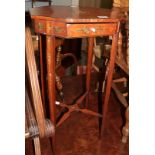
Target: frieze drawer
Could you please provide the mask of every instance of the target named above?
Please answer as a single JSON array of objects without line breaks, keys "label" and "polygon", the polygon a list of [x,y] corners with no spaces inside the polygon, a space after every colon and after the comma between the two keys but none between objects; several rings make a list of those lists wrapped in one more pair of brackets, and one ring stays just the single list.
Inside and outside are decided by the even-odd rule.
[{"label": "frieze drawer", "polygon": [[113,23],[108,24],[110,23],[106,24],[67,24],[67,36],[70,37],[85,37],[90,36],[88,37],[93,36],[110,35],[114,34],[117,30],[117,24]]}]

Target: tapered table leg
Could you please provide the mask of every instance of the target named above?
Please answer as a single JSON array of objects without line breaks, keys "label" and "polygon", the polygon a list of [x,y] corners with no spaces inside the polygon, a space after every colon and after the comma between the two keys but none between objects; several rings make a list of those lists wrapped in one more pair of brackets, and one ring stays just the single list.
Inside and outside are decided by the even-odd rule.
[{"label": "tapered table leg", "polygon": [[106,126],[106,120],[108,108],[108,104],[110,95],[112,82],[113,74],[114,67],[115,61],[116,51],[117,47],[117,43],[118,33],[117,33],[113,35],[112,45],[110,53],[110,58],[108,71],[106,85],[105,89],[105,93],[103,101],[104,105],[103,103],[103,111],[102,109],[103,113],[102,124],[101,135],[102,135],[104,130]]},{"label": "tapered table leg", "polygon": [[[54,124],[55,127],[56,123],[56,119],[55,112],[56,114],[55,99],[55,37],[53,36],[46,36],[46,47],[47,45],[46,53],[47,69],[48,86],[48,93],[49,101],[50,117],[51,120]],[[52,144],[52,148],[54,149],[53,152],[55,152],[54,145],[55,147],[55,136],[52,136],[51,140]]]},{"label": "tapered table leg", "polygon": [[[86,90],[88,93],[90,90],[90,84],[91,70],[92,64],[93,50],[94,39],[95,38],[92,37],[88,38],[88,56],[87,65],[86,80]],[[89,92],[87,96],[86,99],[86,108],[88,108],[89,96]]]}]

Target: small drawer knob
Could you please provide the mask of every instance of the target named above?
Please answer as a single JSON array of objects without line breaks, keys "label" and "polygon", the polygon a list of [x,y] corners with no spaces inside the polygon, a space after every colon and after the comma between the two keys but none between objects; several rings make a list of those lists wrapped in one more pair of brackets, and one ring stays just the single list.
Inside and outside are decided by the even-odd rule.
[{"label": "small drawer knob", "polygon": [[92,32],[96,32],[96,28],[92,28],[90,29]]}]

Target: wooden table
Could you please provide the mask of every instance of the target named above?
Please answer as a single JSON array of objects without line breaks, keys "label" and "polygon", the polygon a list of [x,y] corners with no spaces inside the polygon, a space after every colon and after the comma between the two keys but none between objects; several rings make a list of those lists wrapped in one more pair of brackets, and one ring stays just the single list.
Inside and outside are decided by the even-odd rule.
[{"label": "wooden table", "polygon": [[32,8],[30,11],[31,17],[34,21],[35,32],[38,34],[42,34],[46,35],[46,55],[47,67],[48,89],[48,93],[50,109],[50,116],[51,120],[55,123],[56,118],[55,113],[55,41],[56,37],[65,38],[81,38],[88,37],[88,60],[87,64],[86,83],[86,93],[82,97],[86,97],[89,92],[90,88],[91,74],[91,67],[92,63],[93,47],[94,37],[101,36],[112,36],[112,45],[110,57],[109,68],[106,85],[105,89],[105,93],[103,109],[102,130],[105,126],[105,122],[108,108],[108,104],[111,88],[112,79],[115,59],[116,51],[120,21],[122,11],[119,9],[107,10],[109,9],[89,8],[74,7],[64,6],[48,6],[44,7]]}]

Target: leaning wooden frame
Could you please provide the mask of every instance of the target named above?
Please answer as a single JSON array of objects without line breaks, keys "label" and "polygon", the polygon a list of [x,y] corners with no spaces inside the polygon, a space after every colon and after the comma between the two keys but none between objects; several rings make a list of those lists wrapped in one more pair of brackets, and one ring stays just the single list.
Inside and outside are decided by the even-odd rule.
[{"label": "leaning wooden frame", "polygon": [[36,155],[41,155],[40,142],[39,138],[48,137],[54,135],[54,130],[55,132],[54,126],[50,120],[45,118],[45,116],[42,101],[40,89],[37,72],[36,62],[35,61],[34,50],[33,46],[31,33],[29,28],[27,27],[26,26],[25,33],[25,45],[26,51],[25,49],[26,55],[26,73],[28,81],[29,87],[31,88],[26,89],[25,92],[25,116],[26,114],[25,121],[25,138],[31,138],[34,140],[35,152]]}]

